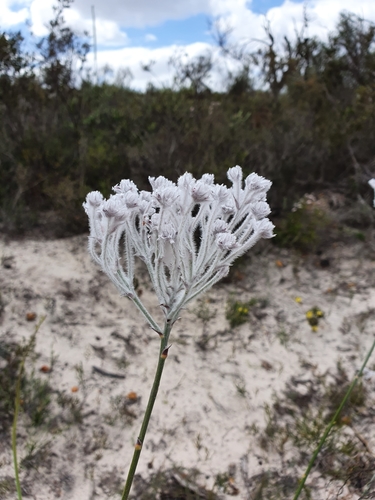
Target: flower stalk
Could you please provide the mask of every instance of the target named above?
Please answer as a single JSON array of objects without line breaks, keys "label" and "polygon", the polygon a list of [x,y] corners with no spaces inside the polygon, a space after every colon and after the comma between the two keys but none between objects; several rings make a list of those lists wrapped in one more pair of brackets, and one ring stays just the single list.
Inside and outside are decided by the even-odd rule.
[{"label": "flower stalk", "polygon": [[[174,183],[162,176],[149,178],[153,192],[140,191],[131,180],[123,180],[113,188],[115,193],[106,201],[98,191],[89,193],[83,206],[88,216],[90,229],[89,250],[94,260],[108,276],[122,294],[130,299],[141,312],[151,328],[159,334],[160,346],[157,368],[139,435],[136,441],[122,500],[128,499],[164,368],[170,346],[168,342],[171,330],[183,307],[228,274],[230,266],[236,258],[245,253],[261,239],[273,237],[273,225],[266,216],[271,212],[265,197],[272,183],[252,172],[244,181],[241,167],[236,166],[228,170],[227,175],[232,184],[231,188],[215,184],[213,175],[205,174],[197,181],[190,173],[185,173]],[[141,301],[135,290],[135,258],[140,259],[146,265],[164,317],[163,331]]]},{"label": "flower stalk", "polygon": [[15,407],[12,428],[12,447],[13,463],[15,474],[15,479],[17,495],[18,500],[22,500],[22,492],[19,475],[19,471],[17,453],[17,426],[21,403],[21,385],[24,372],[26,359],[35,346],[36,336],[45,319],[44,315],[36,325],[33,333],[24,349],[24,353],[21,360],[15,390]]},{"label": "flower stalk", "polygon": [[121,499],[124,500],[128,499],[131,487],[141,453],[151,415],[158,392],[161,378],[168,353],[168,341],[172,325],[166,322],[164,329],[163,335],[160,340],[159,358],[153,384],[151,390],[141,428],[134,449],[133,455],[124,489]]},{"label": "flower stalk", "polygon": [[374,350],[375,346],[375,340],[367,354],[365,359],[360,369],[356,374],[354,378],[339,406],[337,410],[328,425],[317,447],[312,456],[305,472],[301,479],[297,490],[293,499],[294,500],[298,499],[304,487],[306,481],[310,473],[315,461],[325,442],[332,428],[337,422],[337,420],[341,412],[352,392],[358,380],[362,375],[365,368]]}]

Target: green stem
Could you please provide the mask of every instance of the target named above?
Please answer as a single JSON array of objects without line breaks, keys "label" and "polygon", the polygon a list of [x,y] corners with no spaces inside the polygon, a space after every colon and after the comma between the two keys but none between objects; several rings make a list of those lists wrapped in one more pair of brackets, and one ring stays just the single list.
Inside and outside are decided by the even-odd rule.
[{"label": "green stem", "polygon": [[43,316],[35,327],[34,333],[32,335],[28,343],[25,347],[23,356],[21,360],[18,377],[16,382],[15,401],[15,408],[13,421],[12,428],[12,450],[16,485],[18,500],[22,500],[22,494],[20,482],[19,477],[19,472],[17,456],[17,444],[16,440],[17,436],[17,426],[18,418],[20,407],[20,397],[22,377],[24,369],[25,362],[28,355],[35,345],[36,334],[41,326],[45,319],[45,316]]},{"label": "green stem", "polygon": [[358,380],[362,375],[364,369],[375,348],[375,341],[374,341],[364,361],[360,370],[355,376],[342,401],[340,405],[327,427],[320,441],[318,446],[312,456],[305,473],[302,477],[298,488],[293,500],[297,500],[300,495],[317,456],[321,450],[332,428],[336,423],[338,417],[343,408],[351,394]]},{"label": "green stem", "polygon": [[12,429],[12,447],[14,468],[15,474],[15,478],[18,500],[22,500],[22,495],[20,482],[19,477],[18,465],[17,456],[17,446],[16,442],[17,430],[17,424],[19,412],[20,404],[20,388],[25,359],[22,359],[19,374],[16,385],[15,404],[15,408]]},{"label": "green stem", "polygon": [[145,317],[153,330],[155,331],[159,334],[161,334],[161,330],[159,326],[154,320],[151,315],[143,304],[139,298],[137,294],[134,294],[132,298],[132,299],[135,304]]},{"label": "green stem", "polygon": [[165,323],[164,332],[161,339],[158,364],[146,409],[144,417],[134,451],[128,474],[121,500],[128,500],[130,491],[140,456],[145,437],[152,412],[157,395],[165,363],[168,353],[168,349],[167,345],[172,325],[169,323]]}]

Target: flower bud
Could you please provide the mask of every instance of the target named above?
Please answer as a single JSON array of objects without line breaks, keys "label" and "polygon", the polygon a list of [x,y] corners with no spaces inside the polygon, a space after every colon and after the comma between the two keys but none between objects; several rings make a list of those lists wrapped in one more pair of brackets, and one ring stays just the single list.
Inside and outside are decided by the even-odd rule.
[{"label": "flower bud", "polygon": [[230,168],[227,173],[227,176],[229,180],[233,183],[241,183],[243,176],[242,169],[240,166],[237,166]]},{"label": "flower bud", "polygon": [[269,206],[268,203],[262,201],[258,201],[251,205],[251,211],[257,220],[262,219],[268,215],[269,215],[270,211],[271,211]]},{"label": "flower bud", "polygon": [[258,234],[260,238],[264,238],[266,239],[274,237],[273,230],[275,226],[273,224],[269,219],[263,219],[259,221],[258,221],[255,227],[255,230]]},{"label": "flower bud", "polygon": [[198,180],[192,190],[191,194],[193,199],[196,203],[200,203],[211,200],[211,191],[209,186],[203,182]]},{"label": "flower bud", "polygon": [[232,250],[238,246],[236,237],[233,234],[229,233],[219,233],[216,238],[216,242],[220,249],[227,251]]},{"label": "flower bud", "polygon": [[228,224],[224,221],[222,219],[218,219],[214,222],[213,229],[213,233],[216,234],[220,233],[224,233],[228,232]]},{"label": "flower bud", "polygon": [[86,202],[93,207],[99,207],[103,201],[103,197],[101,193],[98,191],[93,191],[89,193],[88,193],[86,197]]},{"label": "flower bud", "polygon": [[122,179],[120,183],[114,186],[113,189],[116,193],[120,193],[124,194],[128,192],[129,191],[133,191],[137,192],[138,191],[137,187],[134,182],[128,179]]}]

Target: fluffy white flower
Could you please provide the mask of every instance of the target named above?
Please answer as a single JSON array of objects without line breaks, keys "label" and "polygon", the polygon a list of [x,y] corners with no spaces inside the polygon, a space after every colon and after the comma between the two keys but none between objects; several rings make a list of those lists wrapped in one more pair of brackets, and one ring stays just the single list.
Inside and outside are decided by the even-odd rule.
[{"label": "fluffy white flower", "polygon": [[259,201],[252,204],[251,209],[253,214],[256,219],[262,219],[270,214],[270,209],[269,204],[263,201]]},{"label": "fluffy white flower", "polygon": [[220,233],[224,233],[228,231],[228,225],[225,221],[221,219],[218,219],[214,222],[213,227],[213,233],[216,234]]},{"label": "fluffy white flower", "polygon": [[124,179],[126,180],[123,180],[118,184],[113,187],[113,190],[117,193],[121,193],[125,194],[129,191],[133,191],[137,192],[138,191],[137,187],[134,182],[128,179]]},{"label": "fluffy white flower", "polygon": [[160,232],[160,238],[169,241],[169,243],[174,244],[177,233],[176,229],[172,223],[165,223],[163,227]]},{"label": "fluffy white flower", "polygon": [[[209,288],[227,274],[230,266],[236,258],[250,249],[259,239],[273,237],[273,225],[267,218],[270,210],[265,198],[271,182],[255,174],[250,174],[243,183],[242,169],[238,166],[228,169],[228,179],[234,184],[230,188],[214,184],[213,174],[205,174],[197,181],[189,172],[181,176],[176,184],[162,176],[149,178],[152,189],[152,193],[139,191],[131,180],[123,180],[113,188],[116,194],[105,200],[97,190],[88,194],[84,208],[89,218],[90,228],[89,249],[93,258],[103,269],[121,292],[132,299],[140,309],[153,328],[160,331],[142,304],[134,288],[134,257],[140,258],[146,265],[159,301],[167,320],[171,322],[176,320],[182,307]],[[201,238],[198,244],[197,235]]]},{"label": "fluffy white flower", "polygon": [[115,195],[104,201],[101,206],[102,210],[106,217],[111,218],[115,218],[120,219],[124,218],[126,212],[122,196]]},{"label": "fluffy white flower", "polygon": [[243,176],[242,169],[240,166],[237,166],[230,168],[227,173],[227,176],[229,180],[233,183],[243,182],[242,181]]},{"label": "fluffy white flower", "polygon": [[177,188],[174,186],[167,186],[163,188],[158,188],[154,190],[153,195],[155,200],[163,207],[170,207],[175,202],[179,195]]},{"label": "fluffy white flower", "polygon": [[195,185],[192,189],[191,193],[193,200],[197,203],[201,203],[205,201],[209,201],[212,197],[211,190],[209,186],[209,185],[204,182],[200,181],[197,181]]},{"label": "fluffy white flower", "polygon": [[102,194],[98,191],[93,191],[87,195],[86,202],[84,205],[85,210],[87,205],[91,205],[93,207],[99,207],[101,204],[103,200],[103,198]]},{"label": "fluffy white flower", "polygon": [[236,237],[232,234],[228,233],[219,233],[216,238],[216,242],[219,247],[223,250],[228,251],[238,247],[237,241]]},{"label": "fluffy white flower", "polygon": [[127,208],[134,208],[138,206],[140,202],[140,197],[137,192],[129,191],[125,194],[124,198]]}]

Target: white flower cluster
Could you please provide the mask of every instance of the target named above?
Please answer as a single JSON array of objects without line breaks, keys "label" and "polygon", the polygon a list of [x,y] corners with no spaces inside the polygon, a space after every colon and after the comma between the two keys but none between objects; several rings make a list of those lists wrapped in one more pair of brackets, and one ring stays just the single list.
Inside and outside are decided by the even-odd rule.
[{"label": "white flower cluster", "polygon": [[149,179],[153,192],[139,191],[131,180],[123,180],[112,189],[116,192],[106,201],[98,190],[88,194],[84,206],[90,225],[89,249],[92,256],[121,292],[134,300],[136,293],[134,287],[134,258],[139,257],[146,264],[155,290],[167,320],[172,322],[176,320],[180,310],[186,303],[210,287],[227,274],[233,261],[252,247],[260,238],[272,238],[274,226],[266,216],[271,212],[265,196],[272,183],[252,172],[244,181],[241,167],[236,166],[229,169],[227,175],[232,184],[230,188],[215,184],[213,175],[205,174],[197,181],[189,172],[181,176],[176,184],[162,176]]}]

